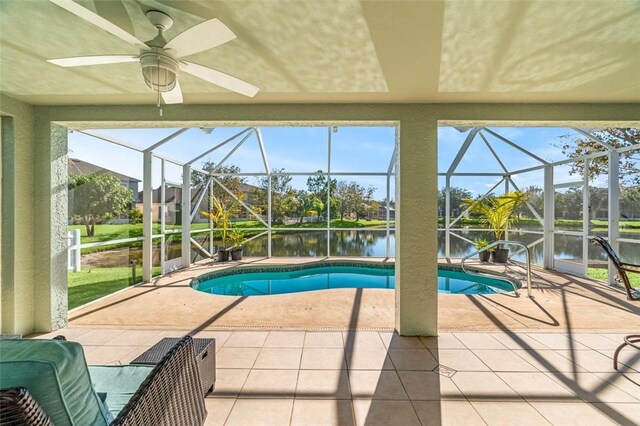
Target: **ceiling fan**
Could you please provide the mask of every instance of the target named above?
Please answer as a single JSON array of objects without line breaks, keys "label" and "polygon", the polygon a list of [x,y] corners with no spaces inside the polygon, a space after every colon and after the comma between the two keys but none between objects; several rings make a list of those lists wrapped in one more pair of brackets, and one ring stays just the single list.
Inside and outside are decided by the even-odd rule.
[{"label": "ceiling fan", "polygon": [[143,42],[114,24],[71,0],[49,0],[53,3],[96,26],[139,48],[140,54],[86,56],[55,59],[47,60],[53,64],[64,67],[69,67],[133,62],[139,62],[145,83],[160,95],[166,104],[177,104],[183,102],[182,93],[179,83],[180,70],[206,81],[249,97],[255,96],[259,90],[256,86],[232,76],[201,65],[186,61],[181,58],[219,46],[236,38],[235,34],[222,22],[214,18],[201,23],[185,31],[167,42],[162,34],[173,25],[173,19],[165,13],[157,10],[146,11],[146,16],[159,33],[151,41]]}]

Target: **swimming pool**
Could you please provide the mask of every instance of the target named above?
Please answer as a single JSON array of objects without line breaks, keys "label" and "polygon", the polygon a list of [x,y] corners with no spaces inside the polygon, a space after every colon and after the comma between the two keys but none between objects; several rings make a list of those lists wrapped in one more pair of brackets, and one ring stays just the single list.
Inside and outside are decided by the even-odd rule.
[{"label": "swimming pool", "polygon": [[[327,263],[325,264],[300,265],[254,268],[241,268],[210,273],[194,279],[191,283],[192,288],[210,294],[233,296],[255,296],[281,294],[344,288],[364,288],[395,289],[395,270],[393,264],[380,264],[344,265]],[[469,274],[455,270],[438,268],[438,289],[439,293],[460,294],[493,294],[513,291],[513,285],[508,281],[475,274]]]}]

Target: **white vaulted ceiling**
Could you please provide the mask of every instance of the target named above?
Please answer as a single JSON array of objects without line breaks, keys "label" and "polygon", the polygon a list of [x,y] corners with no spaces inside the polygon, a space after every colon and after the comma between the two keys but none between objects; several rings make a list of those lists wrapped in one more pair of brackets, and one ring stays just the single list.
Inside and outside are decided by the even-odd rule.
[{"label": "white vaulted ceiling", "polygon": [[[323,1],[262,1],[76,0],[81,4],[144,41],[154,37],[155,31],[143,13],[152,8],[171,14],[176,24],[165,34],[169,39],[199,22],[218,17],[239,37],[219,47],[188,57],[189,60],[236,76],[262,88],[255,98],[245,98],[185,74],[180,77],[185,103],[462,102],[638,102],[640,98],[640,3],[634,0],[592,1],[365,1],[345,0]],[[46,58],[107,54],[138,54],[136,48],[45,0],[0,0],[0,92],[33,104],[148,104],[156,102],[156,95],[144,84],[137,63],[70,68],[61,68],[46,62]]]}]

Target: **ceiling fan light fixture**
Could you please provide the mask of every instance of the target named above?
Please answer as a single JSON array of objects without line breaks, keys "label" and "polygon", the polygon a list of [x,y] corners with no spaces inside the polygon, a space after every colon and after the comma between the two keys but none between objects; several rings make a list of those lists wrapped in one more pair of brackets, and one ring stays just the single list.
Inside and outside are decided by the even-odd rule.
[{"label": "ceiling fan light fixture", "polygon": [[179,65],[177,60],[165,54],[152,51],[140,54],[140,60],[141,68],[144,80],[148,87],[157,92],[167,92],[172,90],[176,85],[179,69]]}]

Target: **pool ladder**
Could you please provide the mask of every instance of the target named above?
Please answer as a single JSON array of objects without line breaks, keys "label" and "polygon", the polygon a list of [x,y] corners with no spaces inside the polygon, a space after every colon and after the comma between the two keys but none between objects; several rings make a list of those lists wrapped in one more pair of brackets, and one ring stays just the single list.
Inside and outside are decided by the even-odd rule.
[{"label": "pool ladder", "polygon": [[[516,254],[520,253],[520,251],[524,251],[526,255],[526,266],[527,292],[527,296],[533,299],[531,285],[531,256],[529,248],[525,244],[515,241],[498,240],[462,258],[461,265],[462,270],[466,273],[469,273],[465,267],[465,261],[481,252],[488,250],[500,244],[517,246],[523,249],[515,253]],[[515,295],[519,296],[516,285],[512,282],[510,277],[507,274],[497,273],[495,275],[503,276],[509,278],[509,282],[513,285]]]}]

